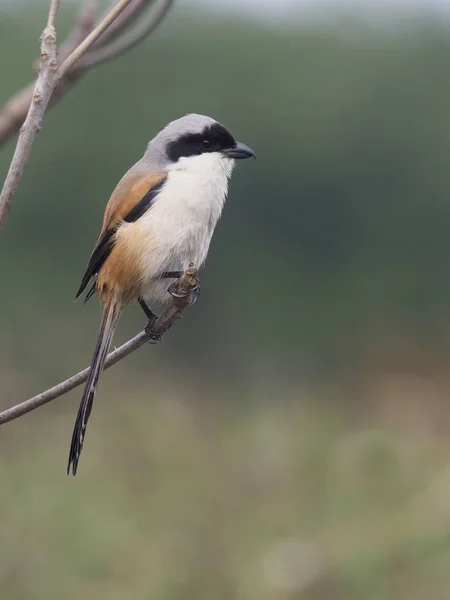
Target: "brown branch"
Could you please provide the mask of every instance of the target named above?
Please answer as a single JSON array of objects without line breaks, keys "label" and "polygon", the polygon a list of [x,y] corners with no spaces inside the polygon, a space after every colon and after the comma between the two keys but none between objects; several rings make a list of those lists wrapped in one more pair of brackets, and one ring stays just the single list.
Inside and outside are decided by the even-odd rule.
[{"label": "brown branch", "polygon": [[31,102],[25,122],[21,128],[19,137],[11,164],[0,195],[0,229],[6,219],[11,207],[12,200],[19,186],[24,169],[28,161],[33,143],[36,135],[40,129],[46,108],[57,82],[57,61],[56,34],[54,23],[59,5],[59,0],[52,0],[49,12],[48,21],[40,39],[41,43],[40,47],[41,53],[40,71],[34,88]]},{"label": "brown branch", "polygon": [[111,43],[102,47],[92,49],[82,60],[82,68],[88,68],[116,57],[124,53],[135,46],[152,33],[164,18],[171,8],[175,0],[161,0],[155,10],[150,10],[147,19],[128,33]]},{"label": "brown branch", "polygon": [[[151,330],[160,337],[179,319],[183,316],[184,311],[193,303],[192,291],[197,283],[197,271],[192,263],[179,280],[177,292],[180,298],[173,297],[171,301],[157,319]],[[89,373],[90,366],[70,378],[35,396],[15,406],[0,412],[0,425],[10,422],[69,392],[86,381]],[[145,344],[150,339],[150,335],[143,330],[133,338],[109,354],[105,364],[105,369],[109,368]]]}]

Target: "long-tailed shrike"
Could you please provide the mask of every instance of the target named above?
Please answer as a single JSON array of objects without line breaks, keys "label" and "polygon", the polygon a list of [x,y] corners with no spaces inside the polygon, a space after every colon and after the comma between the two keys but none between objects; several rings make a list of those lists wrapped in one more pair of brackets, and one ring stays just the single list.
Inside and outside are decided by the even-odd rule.
[{"label": "long-tailed shrike", "polygon": [[192,262],[198,268],[205,261],[214,230],[223,208],[235,159],[244,159],[254,156],[253,150],[244,144],[237,142],[227,129],[212,118],[195,114],[190,114],[168,124],[149,144],[144,155],[121,179],[111,196],[105,210],[102,231],[91,256],[77,295],[81,295],[93,278],[93,284],[87,294],[86,300],[96,292],[104,306],[99,336],[74,427],[67,470],[75,475],[96,390],[112,340],[114,331],[124,308],[137,299],[149,319],[148,332],[155,317],[147,303],[169,299],[168,288]]}]

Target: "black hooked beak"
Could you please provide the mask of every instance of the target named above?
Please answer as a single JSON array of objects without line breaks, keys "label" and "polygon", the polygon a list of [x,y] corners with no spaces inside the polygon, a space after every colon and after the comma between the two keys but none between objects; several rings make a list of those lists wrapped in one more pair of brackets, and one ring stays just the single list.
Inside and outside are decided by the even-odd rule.
[{"label": "black hooked beak", "polygon": [[235,146],[231,148],[223,150],[223,155],[228,158],[239,159],[246,159],[251,157],[255,157],[255,153],[250,147],[245,144],[240,142],[236,142]]}]

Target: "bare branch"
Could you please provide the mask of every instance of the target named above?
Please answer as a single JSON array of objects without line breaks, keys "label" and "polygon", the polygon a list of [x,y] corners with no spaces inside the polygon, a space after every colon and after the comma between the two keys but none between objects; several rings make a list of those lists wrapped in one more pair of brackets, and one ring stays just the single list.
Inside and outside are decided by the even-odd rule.
[{"label": "bare branch", "polygon": [[[26,114],[25,120],[21,128],[14,155],[0,197],[0,230],[9,214],[12,201],[20,183],[24,169],[28,161],[35,137],[41,126],[46,109],[50,102],[54,103],[89,64],[82,65],[79,60],[134,1],[134,12],[130,8],[128,15],[120,21],[123,28],[135,17],[134,13],[139,12],[152,0],[120,0],[101,21],[98,25],[85,36],[75,48],[71,47],[68,53],[69,43],[62,47],[68,55],[59,68],[56,61],[56,32],[51,24],[55,21],[60,0],[51,0],[47,26],[41,38],[41,68],[34,88],[28,86],[13,98],[0,113],[0,143],[6,140],[19,126]],[[163,18],[172,4],[172,0],[164,0],[163,9],[155,15],[137,36],[132,36],[127,43],[130,47],[148,35]],[[119,48],[112,48],[107,56],[101,56],[91,65],[116,55],[126,49],[127,45],[122,44]],[[113,33],[117,35],[117,25]],[[104,48],[100,46],[99,51]]]},{"label": "bare branch", "polygon": [[18,130],[24,121],[31,103],[34,87],[34,82],[29,84],[13,96],[4,106],[0,113],[0,144],[6,141],[14,132]]},{"label": "bare branch", "polygon": [[[0,111],[0,145],[8,139],[16,131],[20,128],[24,121],[29,110],[35,84],[32,82],[12,97]],[[81,8],[76,17],[73,29],[66,42],[60,47],[59,54],[60,60],[64,60],[81,42],[93,30],[94,20],[94,4],[91,2],[86,2]],[[67,89],[69,82],[63,80],[53,94],[50,102],[48,106],[52,106]]]},{"label": "bare branch", "polygon": [[[174,297],[157,319],[151,330],[161,337],[179,319],[183,316],[184,311],[192,304],[193,296],[193,289],[197,283],[197,269],[191,264],[178,282],[178,287],[177,291],[179,298]],[[69,392],[86,381],[90,368],[86,368],[72,377],[33,397],[0,413],[0,425],[10,422]],[[105,364],[105,369],[112,366],[145,344],[151,336],[143,331],[109,354]]]},{"label": "bare branch", "polygon": [[[70,378],[35,396],[19,404],[0,413],[0,425],[16,419],[24,415],[70,391],[85,382],[87,379],[90,368],[90,366]],[[150,337],[143,331],[108,355],[105,365],[105,370],[124,358],[147,342]]]},{"label": "bare branch", "polygon": [[60,0],[51,0],[51,4],[50,6],[47,24],[47,28],[50,28],[55,29],[56,23],[56,19],[59,8],[60,2]]},{"label": "bare branch", "polygon": [[[119,16],[96,41],[83,59],[74,65],[59,82],[58,87],[54,92],[48,107],[52,107],[84,71],[90,66],[117,55],[117,50],[112,48],[111,56],[98,56],[94,63],[90,58],[91,54],[101,48],[105,42],[116,36],[138,16],[153,0],[132,0]],[[20,127],[25,120],[33,95],[34,83],[31,83],[16,94],[0,110],[0,145],[7,141]],[[77,16],[73,32],[65,43],[61,46],[59,54],[61,61],[65,60],[93,30],[94,7],[92,2],[88,0]],[[143,37],[135,31],[136,41],[131,40],[132,47]],[[156,25],[146,32],[148,36]],[[162,20],[162,15],[158,22]]]},{"label": "bare branch", "polygon": [[91,49],[98,48],[104,45],[122,33],[125,28],[127,27],[140,17],[142,12],[152,3],[156,0],[132,0],[128,6],[123,11],[120,15],[97,40],[93,45]]},{"label": "bare branch", "polygon": [[92,45],[131,2],[131,0],[120,0],[116,6],[111,10],[95,28],[71,54],[62,64],[59,70],[59,78],[62,78],[79,59]]},{"label": "bare branch", "polygon": [[11,207],[12,200],[19,186],[24,169],[28,161],[33,143],[36,135],[40,129],[47,105],[50,99],[56,84],[58,75],[57,66],[56,31],[52,24],[55,20],[60,0],[52,0],[47,25],[41,36],[41,65],[39,74],[34,88],[31,102],[26,119],[21,129],[13,158],[0,196],[0,230],[7,217]]},{"label": "bare branch", "polygon": [[82,60],[82,68],[91,67],[122,54],[135,46],[152,33],[154,30],[164,18],[173,5],[174,0],[161,0],[155,10],[150,10],[147,18],[143,22],[128,33],[111,43],[97,49],[92,49]]}]

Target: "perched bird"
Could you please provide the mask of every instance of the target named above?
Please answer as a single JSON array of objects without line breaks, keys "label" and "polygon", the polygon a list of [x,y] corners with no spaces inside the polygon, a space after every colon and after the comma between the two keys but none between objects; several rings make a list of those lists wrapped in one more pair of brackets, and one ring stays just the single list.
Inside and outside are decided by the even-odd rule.
[{"label": "perched bird", "polygon": [[150,302],[162,302],[170,298],[168,291],[171,283],[175,282],[192,262],[198,268],[204,263],[215,227],[222,211],[228,190],[228,184],[236,159],[244,159],[255,156],[251,147],[236,141],[227,129],[212,118],[196,114],[190,114],[170,123],[150,141],[144,155],[122,178],[113,192],[106,207],[102,228],[77,294],[78,299],[93,278],[93,284],[86,296],[86,301],[96,292],[104,306],[99,336],[75,423],[70,450],[67,471],[76,474],[87,425],[97,387],[119,318],[127,305],[137,300],[149,319],[148,332],[156,317],[149,306]]}]

